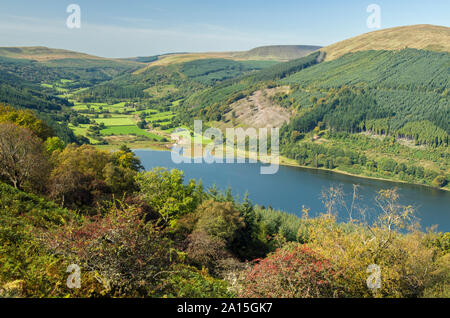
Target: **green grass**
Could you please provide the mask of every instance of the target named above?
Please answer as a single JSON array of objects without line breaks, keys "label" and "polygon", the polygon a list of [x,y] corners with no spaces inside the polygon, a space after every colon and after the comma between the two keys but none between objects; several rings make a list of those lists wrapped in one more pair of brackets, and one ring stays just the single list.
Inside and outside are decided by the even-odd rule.
[{"label": "green grass", "polygon": [[175,116],[173,112],[169,111],[168,112],[164,112],[152,114],[151,116],[147,117],[147,118],[149,121],[158,120],[166,119],[170,121],[170,119],[171,119]]},{"label": "green grass", "polygon": [[68,125],[68,126],[74,133],[76,135],[84,136],[89,139],[90,143],[93,144],[99,143],[98,142],[98,141],[92,138],[87,135],[89,125],[81,124],[76,127],[71,124]]},{"label": "green grass", "polygon": [[142,129],[141,129],[134,125],[131,125],[127,126],[109,126],[105,129],[100,132],[103,136],[109,136],[130,135],[140,135],[155,139],[156,140],[160,140],[163,138],[155,134],[151,133],[150,133]]},{"label": "green grass", "polygon": [[106,126],[125,126],[134,125],[135,121],[133,120],[132,116],[120,116],[122,117],[102,118],[98,118],[94,119],[98,124],[102,123]]},{"label": "green grass", "polygon": [[[100,132],[101,136],[123,136],[127,135],[144,136],[148,137],[156,141],[160,141],[163,137],[140,128],[136,125],[139,120],[138,116],[142,113],[147,113],[146,121],[150,123],[157,123],[161,125],[170,125],[175,114],[171,111],[161,112],[155,109],[136,110],[132,107],[125,107],[126,102],[120,102],[115,104],[99,103],[84,103],[74,102],[75,106],[71,108],[80,112],[85,116],[89,117],[93,121],[100,125],[102,123],[107,127]],[[82,135],[88,137],[92,143],[97,143],[99,142],[88,136],[88,129],[90,125],[81,125],[77,128],[72,125],[69,127],[78,135]],[[130,113],[123,113],[127,111]]]}]

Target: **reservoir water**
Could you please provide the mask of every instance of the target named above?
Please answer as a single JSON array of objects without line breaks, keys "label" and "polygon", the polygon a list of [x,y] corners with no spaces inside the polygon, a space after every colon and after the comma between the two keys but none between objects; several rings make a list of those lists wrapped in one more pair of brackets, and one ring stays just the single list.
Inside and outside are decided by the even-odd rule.
[{"label": "reservoir water", "polygon": [[[354,177],[321,170],[316,170],[296,167],[280,166],[278,173],[271,175],[260,175],[260,169],[261,163],[251,164],[207,164],[173,163],[170,151],[136,150],[135,152],[140,158],[146,170],[159,166],[184,171],[185,180],[193,179],[202,180],[205,189],[215,184],[217,188],[223,191],[230,187],[235,195],[239,195],[241,199],[247,191],[252,202],[259,205],[300,215],[303,206],[310,209],[310,215],[315,216],[325,211],[321,196],[321,192],[332,186],[342,186],[343,191],[349,195],[345,198],[350,206],[354,183],[359,185],[359,206],[367,208],[367,214],[373,216],[377,213],[376,204],[374,199],[378,191],[384,189],[398,188],[401,203],[405,205],[413,205],[416,209],[416,216],[424,230],[430,226],[437,225],[439,231],[450,232],[450,193],[429,187]],[[348,213],[342,209],[339,213],[339,219],[344,220],[348,219]]]}]

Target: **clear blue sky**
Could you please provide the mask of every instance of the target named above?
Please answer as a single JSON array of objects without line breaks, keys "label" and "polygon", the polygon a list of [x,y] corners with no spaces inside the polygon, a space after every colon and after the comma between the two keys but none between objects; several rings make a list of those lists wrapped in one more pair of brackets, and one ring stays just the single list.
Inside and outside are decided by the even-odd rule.
[{"label": "clear blue sky", "polygon": [[[326,45],[373,30],[367,29],[366,20],[369,15],[366,11],[367,6],[373,3],[381,7],[381,28],[415,24],[431,24],[449,26],[450,8],[450,0],[321,0],[317,1],[311,0],[166,0],[162,1],[146,0],[35,0],[0,0],[0,46],[33,46],[37,45],[74,50],[107,57],[145,56],[169,52],[191,52],[247,50],[260,45],[292,44]],[[65,9],[71,2],[81,6],[81,29],[68,29],[65,24],[68,14]]]}]

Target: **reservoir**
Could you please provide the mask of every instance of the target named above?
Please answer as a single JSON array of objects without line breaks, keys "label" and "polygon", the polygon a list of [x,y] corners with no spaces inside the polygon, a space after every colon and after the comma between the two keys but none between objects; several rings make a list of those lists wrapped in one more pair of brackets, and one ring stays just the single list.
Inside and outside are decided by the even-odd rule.
[{"label": "reservoir", "polygon": [[[423,230],[434,225],[438,225],[438,231],[450,232],[450,192],[422,186],[361,178],[325,171],[297,167],[281,166],[275,175],[260,175],[260,169],[261,163],[228,164],[186,163],[176,164],[171,160],[171,151],[135,150],[136,155],[139,156],[145,169],[149,170],[155,167],[163,167],[184,171],[185,181],[191,179],[202,180],[204,187],[209,188],[215,184],[217,188],[223,191],[230,187],[234,195],[238,195],[241,200],[247,191],[252,203],[295,214],[301,215],[302,205],[310,209],[309,216],[316,216],[325,211],[324,205],[320,194],[333,186],[341,186],[346,195],[347,206],[351,205],[354,184],[359,185],[358,192],[359,196],[358,205],[366,211],[367,219],[371,220],[380,212],[376,207],[375,197],[378,191],[386,189],[398,188],[401,204],[414,206],[416,210],[416,216]],[[342,221],[348,220],[348,212],[343,208],[338,213],[338,218]]]}]

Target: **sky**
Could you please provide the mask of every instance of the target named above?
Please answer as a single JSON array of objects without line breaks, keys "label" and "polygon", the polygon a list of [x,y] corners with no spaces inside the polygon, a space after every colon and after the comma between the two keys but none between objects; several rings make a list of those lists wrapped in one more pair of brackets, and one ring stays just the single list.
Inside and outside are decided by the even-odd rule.
[{"label": "sky", "polygon": [[[106,57],[123,57],[146,56],[175,52],[202,52],[241,51],[264,45],[318,45],[325,46],[364,33],[376,30],[368,27],[366,20],[372,14],[367,12],[367,7],[372,4],[377,4],[381,8],[381,29],[398,26],[417,24],[429,24],[449,26],[450,16],[450,0],[444,0],[307,0],[158,0],[68,0],[0,0],[0,46],[43,46],[66,49]],[[78,4],[81,10],[81,28],[67,28],[66,21],[70,14],[65,11],[70,4]]]}]

